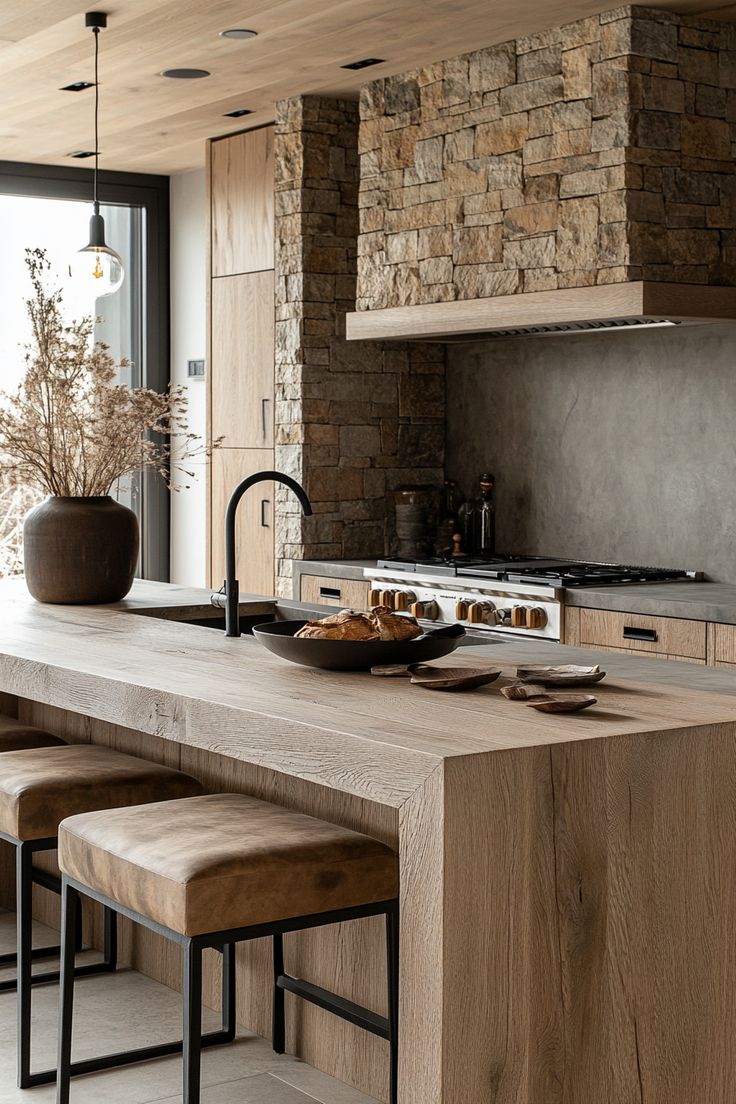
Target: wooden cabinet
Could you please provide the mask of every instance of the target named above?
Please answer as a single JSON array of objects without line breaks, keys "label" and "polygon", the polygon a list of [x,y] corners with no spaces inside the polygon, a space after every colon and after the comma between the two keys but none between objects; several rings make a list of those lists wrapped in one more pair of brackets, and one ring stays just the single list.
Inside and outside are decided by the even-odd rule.
[{"label": "wooden cabinet", "polygon": [[224,436],[224,446],[230,448],[273,448],[274,438],[274,271],[265,271],[213,279],[211,294],[211,367],[213,382],[211,393],[211,422],[213,438]]},{"label": "wooden cabinet", "polygon": [[274,269],[274,166],[273,125],[214,140],[210,145],[211,247],[211,276],[216,277]]},{"label": "wooden cabinet", "polygon": [[[273,126],[221,138],[209,143],[210,223],[210,283],[208,328],[209,430],[212,439],[223,438],[223,447],[214,452],[209,486],[209,536],[211,584],[220,587],[224,571],[223,525],[227,499],[241,478],[261,469],[273,469],[275,396],[274,381],[274,187]],[[255,487],[240,504],[238,524],[238,576],[242,592],[274,594],[274,498],[272,486]]]},{"label": "wooden cabinet", "polygon": [[[237,573],[242,593],[269,595],[273,593],[274,571],[274,485],[271,481],[256,485],[244,496],[239,505],[236,533]],[[232,491],[241,480],[258,471],[273,468],[273,453],[269,450],[221,448],[215,451],[212,462],[212,509],[211,562],[212,586],[218,589],[222,584],[225,571],[224,522],[227,503]]]},{"label": "wooden cabinet", "polygon": [[300,578],[300,600],[312,604],[318,604],[362,610],[368,607],[369,583],[364,580],[334,578],[302,574]]},{"label": "wooden cabinet", "polygon": [[611,647],[633,653],[645,653],[678,659],[706,660],[706,622],[582,608],[580,612],[580,645]]}]

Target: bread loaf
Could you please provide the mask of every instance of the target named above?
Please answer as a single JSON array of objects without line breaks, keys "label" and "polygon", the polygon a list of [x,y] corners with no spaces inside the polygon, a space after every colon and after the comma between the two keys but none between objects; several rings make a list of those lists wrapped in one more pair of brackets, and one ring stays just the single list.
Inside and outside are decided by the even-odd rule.
[{"label": "bread loaf", "polygon": [[422,630],[415,618],[395,613],[385,606],[373,607],[369,613],[345,610],[320,620],[308,622],[294,635],[298,638],[333,640],[376,641],[394,641],[409,640],[422,635]]}]

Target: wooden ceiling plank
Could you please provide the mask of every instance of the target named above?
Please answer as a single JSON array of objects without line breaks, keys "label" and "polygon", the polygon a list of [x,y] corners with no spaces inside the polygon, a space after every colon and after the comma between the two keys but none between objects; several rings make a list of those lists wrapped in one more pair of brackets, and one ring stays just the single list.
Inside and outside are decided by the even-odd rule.
[{"label": "wooden ceiling plank", "polygon": [[[168,172],[202,165],[205,139],[242,129],[242,121],[224,119],[224,112],[238,106],[251,107],[248,127],[272,120],[277,99],[307,92],[354,96],[367,78],[408,69],[547,26],[565,22],[612,7],[614,0],[502,0],[483,5],[473,0],[377,0],[369,9],[362,0],[279,0],[164,0],[153,7],[149,0],[116,0],[102,54],[103,95],[101,124],[103,165],[108,168]],[[0,158],[67,164],[71,150],[90,146],[91,97],[58,92],[59,85],[91,76],[91,48],[82,18],[89,0],[4,0],[0,8],[0,91],[4,109],[0,125]],[[736,4],[730,0],[649,0],[650,6],[736,19]],[[158,76],[160,68],[185,65],[209,68],[213,75],[204,82],[167,82]],[[386,64],[371,72],[351,72],[339,68],[348,60],[367,55],[387,56]],[[254,27],[260,35],[246,43],[228,42],[217,35],[227,25]]]}]

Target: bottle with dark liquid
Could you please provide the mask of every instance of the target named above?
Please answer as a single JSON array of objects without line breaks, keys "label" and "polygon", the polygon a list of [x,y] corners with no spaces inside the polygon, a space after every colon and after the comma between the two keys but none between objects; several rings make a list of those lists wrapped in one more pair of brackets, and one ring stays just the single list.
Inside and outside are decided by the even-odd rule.
[{"label": "bottle with dark liquid", "polygon": [[492,556],[495,552],[495,506],[494,499],[495,477],[489,473],[484,473],[480,479],[480,497],[476,515],[476,552],[482,556]]}]

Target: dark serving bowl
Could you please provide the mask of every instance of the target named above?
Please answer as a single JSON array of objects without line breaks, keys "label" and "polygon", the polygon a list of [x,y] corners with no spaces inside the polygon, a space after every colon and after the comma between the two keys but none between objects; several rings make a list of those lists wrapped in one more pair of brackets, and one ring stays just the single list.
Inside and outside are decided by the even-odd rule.
[{"label": "dark serving bowl", "polygon": [[296,638],[295,633],[306,624],[306,620],[289,620],[262,624],[254,627],[253,633],[262,645],[280,657],[298,664],[329,670],[366,670],[378,665],[420,663],[439,658],[455,651],[466,632],[461,625],[445,626],[408,641],[349,641]]}]

